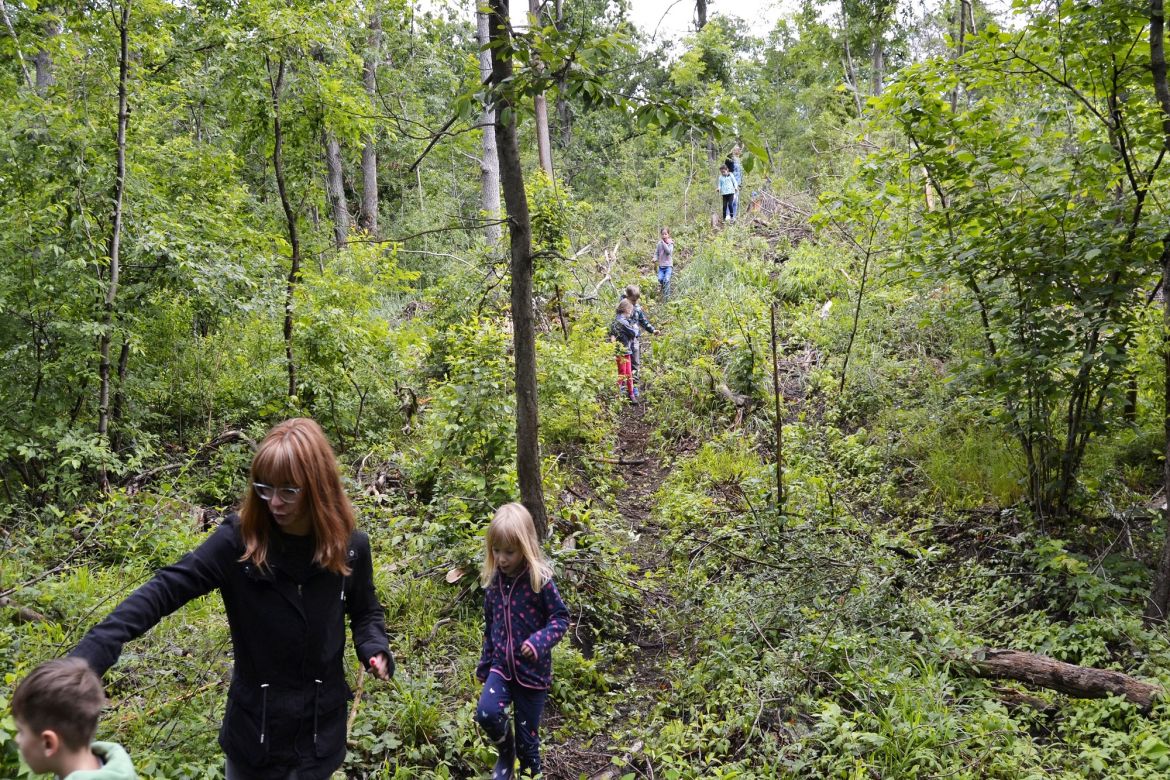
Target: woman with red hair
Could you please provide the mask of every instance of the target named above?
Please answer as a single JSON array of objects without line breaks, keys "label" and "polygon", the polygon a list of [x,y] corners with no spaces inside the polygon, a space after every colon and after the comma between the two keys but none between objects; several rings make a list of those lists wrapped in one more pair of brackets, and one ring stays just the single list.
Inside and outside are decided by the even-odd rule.
[{"label": "woman with red hair", "polygon": [[238,515],[232,513],[203,544],[177,562],[160,570],[87,634],[70,655],[82,657],[101,675],[116,662],[125,643],[141,635],[188,601],[218,589],[222,595],[233,644],[234,669],[218,741],[226,754],[226,780],[322,780],[331,776],[344,759],[347,702],[351,697],[344,670],[345,623],[348,619],[358,659],[377,677],[386,681],[393,673],[382,608],[375,594],[368,536],[355,528],[354,511],[345,494],[334,453],[317,422],[300,417],[276,425],[261,442],[252,462],[249,487]]}]

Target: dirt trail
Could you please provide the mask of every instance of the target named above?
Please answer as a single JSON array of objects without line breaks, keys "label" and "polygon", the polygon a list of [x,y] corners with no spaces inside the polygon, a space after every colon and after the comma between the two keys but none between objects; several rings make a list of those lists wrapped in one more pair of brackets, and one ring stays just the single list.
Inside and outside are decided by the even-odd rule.
[{"label": "dirt trail", "polygon": [[[661,622],[656,616],[673,608],[674,596],[659,581],[657,574],[669,564],[670,554],[659,542],[663,530],[653,519],[653,496],[669,473],[649,447],[652,426],[646,421],[646,406],[640,403],[626,405],[620,427],[621,435],[613,453],[626,487],[616,496],[615,505],[637,538],[629,549],[629,554],[638,571],[630,576],[642,589],[643,601],[625,640],[638,648],[629,664],[614,673],[625,692],[611,715],[595,734],[583,734],[563,744],[549,744],[545,751],[545,776],[550,780],[577,780],[583,776],[593,780],[614,780],[635,768],[624,761],[638,764],[640,760],[625,753],[628,746],[613,737],[628,728],[634,714],[648,712],[666,677],[661,665],[671,654],[671,639],[658,630]],[[614,758],[622,760],[622,766],[615,766]]]}]

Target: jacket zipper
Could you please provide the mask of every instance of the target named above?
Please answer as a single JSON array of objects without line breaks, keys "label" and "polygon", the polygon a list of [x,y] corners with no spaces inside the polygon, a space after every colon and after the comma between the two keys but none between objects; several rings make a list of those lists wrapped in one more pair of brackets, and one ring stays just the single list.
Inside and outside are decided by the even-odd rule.
[{"label": "jacket zipper", "polygon": [[262,707],[261,724],[259,742],[262,746],[265,742],[266,732],[267,697],[269,685],[268,682],[260,685],[262,692]]},{"label": "jacket zipper", "polygon": [[314,711],[313,734],[313,741],[315,747],[318,740],[319,701],[319,698],[322,682],[319,678],[315,680],[316,684],[314,698]]},{"label": "jacket zipper", "polygon": [[[511,620],[511,599],[513,591],[519,579],[517,576],[513,581],[508,591],[504,606],[506,632],[507,636],[507,651],[513,677],[518,680],[518,672],[514,656],[513,639]],[[503,595],[503,584],[501,580],[500,587],[502,597]]]}]

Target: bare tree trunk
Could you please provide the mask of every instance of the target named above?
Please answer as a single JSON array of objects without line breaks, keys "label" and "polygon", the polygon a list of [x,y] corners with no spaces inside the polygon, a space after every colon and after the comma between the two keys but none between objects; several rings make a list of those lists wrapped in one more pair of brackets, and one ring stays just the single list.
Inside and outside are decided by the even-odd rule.
[{"label": "bare tree trunk", "polygon": [[31,87],[33,83],[23,57],[19,39],[12,23],[5,0],[0,0],[0,14],[7,30],[13,41],[14,48],[24,79],[25,84]]},{"label": "bare tree trunk", "polygon": [[[553,169],[549,131],[547,102],[544,93],[540,92],[534,96],[534,108],[536,123],[536,132],[539,160],[542,169],[549,178],[553,178]],[[540,24],[541,6],[540,0],[529,0],[530,24]],[[544,65],[538,58],[534,57],[532,61],[532,67],[539,73],[543,71]]]},{"label": "bare tree trunk", "polygon": [[[966,11],[967,5],[967,0],[959,0],[958,13],[958,30],[956,38],[957,44],[955,59],[961,58],[965,52],[966,25],[968,16]],[[953,113],[957,109],[957,105],[959,93],[959,86],[957,82],[951,94],[951,109]]]},{"label": "bare tree trunk", "polygon": [[783,481],[783,419],[781,405],[781,391],[779,383],[776,315],[777,305],[774,301],[771,305],[771,343],[772,373],[775,410],[775,435],[776,439],[775,458],[775,470],[777,494],[776,503],[777,517],[781,516],[784,510],[785,500]]},{"label": "bare tree trunk", "polygon": [[[51,86],[56,83],[53,68],[52,56],[45,47],[41,47],[34,57],[35,81],[36,91],[42,94]],[[44,34],[47,41],[57,37],[62,31],[62,25],[59,19],[53,18],[46,22],[44,28]],[[52,13],[56,11],[55,7],[44,8],[45,13]]]},{"label": "bare tree trunk", "polygon": [[[119,27],[120,40],[119,59],[118,106],[116,144],[116,175],[114,187],[112,224],[108,247],[108,277],[104,308],[103,325],[99,348],[99,393],[97,433],[100,439],[109,445],[110,377],[110,352],[114,315],[120,272],[120,250],[126,171],[126,136],[129,115],[128,98],[128,27],[132,4],[131,0],[126,0],[121,12]],[[107,469],[103,465],[99,470],[99,483],[102,490],[108,492],[110,486]]]},{"label": "bare tree trunk", "polygon": [[326,172],[326,192],[330,207],[332,217],[335,246],[340,250],[348,240],[350,221],[344,189],[343,165],[340,145],[335,135],[326,128],[322,131],[325,152]]},{"label": "bare tree trunk", "polygon": [[125,399],[125,382],[128,369],[128,362],[130,354],[130,341],[128,335],[124,334],[120,350],[117,369],[117,388],[114,393],[111,411],[111,447],[114,452],[122,450],[121,422],[123,418]]},{"label": "bare tree trunk", "polygon": [[[567,98],[567,79],[563,74],[558,82],[558,93],[556,107],[561,148],[565,149],[569,147],[572,141],[573,121],[573,114],[572,107]],[[556,17],[555,24],[558,31],[564,32],[564,11],[563,0],[555,0],[555,11]]]},{"label": "bare tree trunk", "polygon": [[[1146,625],[1166,620],[1170,607],[1170,234],[1163,238],[1162,260],[1163,326],[1162,344],[1165,392],[1164,403],[1164,453],[1163,495],[1166,503],[1163,509],[1164,543],[1143,617]],[[1168,81],[1164,37],[1165,33],[1164,0],[1150,0],[1150,45],[1151,65],[1155,94],[1162,112],[1162,141],[1164,148],[1170,148],[1170,85]]]},{"label": "bare tree trunk", "polygon": [[288,381],[287,395],[291,398],[296,398],[296,371],[293,350],[293,317],[295,290],[300,281],[301,256],[296,216],[288,194],[284,173],[282,124],[280,114],[280,99],[283,89],[285,62],[282,55],[275,72],[267,54],[265,60],[268,73],[272,100],[274,143],[273,154],[274,171],[279,195],[286,220],[290,249],[290,269],[287,277],[283,334],[285,344]]},{"label": "bare tree trunk", "polygon": [[[373,237],[377,237],[378,227],[378,188],[376,138],[372,130],[364,139],[361,162],[363,186],[359,222],[359,226]],[[363,61],[363,79],[371,109],[376,105],[377,93],[377,65],[380,59],[381,29],[381,17],[375,12],[371,18],[366,55]]]},{"label": "bare tree trunk", "polygon": [[695,4],[696,14],[696,30],[702,30],[707,23],[708,0],[696,0]]},{"label": "bare tree trunk", "polygon": [[[500,164],[497,149],[494,107],[490,99],[486,103],[480,119],[482,130],[482,155],[480,160],[481,176],[481,209],[489,223],[485,227],[485,235],[489,243],[494,244],[498,243],[502,234],[502,227],[497,222],[500,212]],[[480,46],[479,59],[481,82],[486,83],[490,82],[492,71],[492,55],[486,48],[490,38],[490,24],[488,15],[477,11],[477,40]]]},{"label": "bare tree trunk", "polygon": [[854,98],[855,105],[859,118],[863,112],[859,83],[851,52],[849,40],[849,18],[844,0],[841,0],[840,5],[842,20],[842,33],[845,73]]},{"label": "bare tree trunk", "polygon": [[875,97],[880,95],[884,86],[884,57],[883,42],[880,28],[874,32],[874,38],[871,51],[871,94]]},{"label": "bare tree trunk", "polygon": [[511,302],[514,337],[516,397],[517,473],[522,502],[532,514],[539,537],[543,539],[547,534],[547,514],[544,500],[540,465],[535,339],[535,318],[532,289],[534,263],[531,250],[531,228],[518,146],[513,99],[507,94],[513,75],[511,53],[508,0],[489,0],[491,29],[492,84],[497,90],[496,132],[498,141],[501,180],[509,221],[511,264]]}]

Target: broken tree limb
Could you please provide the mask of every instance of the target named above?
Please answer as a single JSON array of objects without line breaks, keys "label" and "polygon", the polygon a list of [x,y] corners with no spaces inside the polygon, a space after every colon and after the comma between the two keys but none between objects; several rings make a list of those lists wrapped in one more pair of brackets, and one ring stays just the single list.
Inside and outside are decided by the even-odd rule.
[{"label": "broken tree limb", "polygon": [[986,648],[975,653],[968,660],[976,676],[994,679],[1012,679],[1031,685],[1057,691],[1076,698],[1104,698],[1110,695],[1120,696],[1136,705],[1144,712],[1149,712],[1155,700],[1163,692],[1160,686],[1144,682],[1121,672],[1074,665],[1045,656],[1017,650]]},{"label": "broken tree limb", "polygon": [[708,372],[713,391],[722,398],[732,403],[736,410],[733,427],[739,427],[742,423],[746,414],[751,411],[755,400],[749,396],[737,393],[730,388],[726,381]]},{"label": "broken tree limb", "polygon": [[30,608],[14,603],[8,596],[0,597],[0,608],[10,609],[13,610],[13,622],[18,624],[25,623],[42,623],[49,622],[47,618],[42,614]]},{"label": "broken tree limb", "polygon": [[140,473],[133,476],[125,483],[128,495],[133,495],[139,491],[148,483],[156,477],[162,474],[182,470],[191,466],[214,450],[222,446],[233,443],[240,442],[247,444],[254,453],[258,447],[256,442],[241,431],[237,430],[228,430],[201,445],[192,457],[188,460],[163,465]]},{"label": "broken tree limb", "polygon": [[648,459],[644,457],[631,459],[621,458],[595,457],[591,457],[589,460],[602,463],[617,465],[640,465],[646,463]]}]

